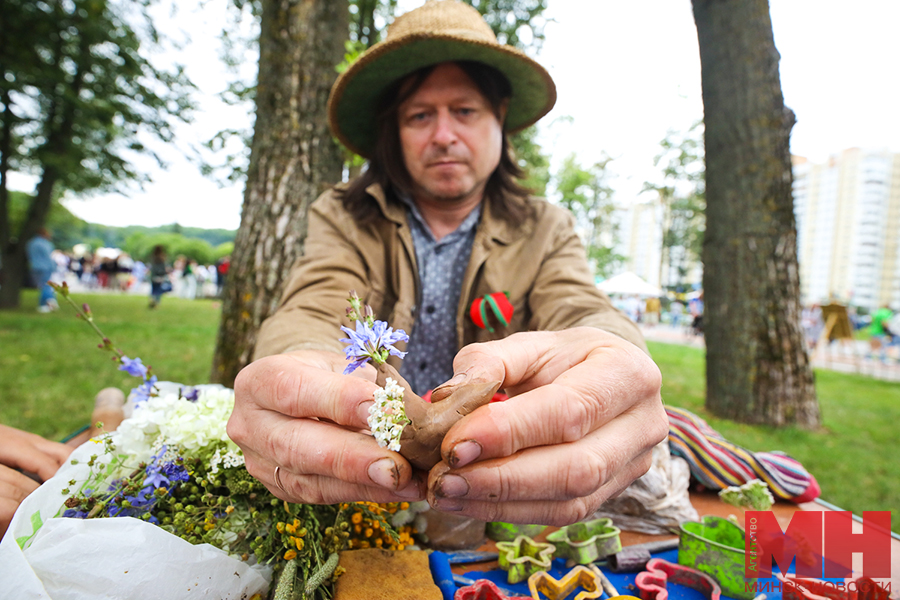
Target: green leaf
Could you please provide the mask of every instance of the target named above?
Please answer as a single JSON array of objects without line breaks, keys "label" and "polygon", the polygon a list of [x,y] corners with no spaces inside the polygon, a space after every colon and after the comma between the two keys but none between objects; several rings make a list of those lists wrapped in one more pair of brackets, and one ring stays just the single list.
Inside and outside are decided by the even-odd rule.
[{"label": "green leaf", "polygon": [[27,536],[22,536],[15,539],[20,548],[24,549],[25,545],[32,539],[43,525],[43,523],[40,511],[37,511],[31,515],[30,521],[32,528],[32,533]]}]

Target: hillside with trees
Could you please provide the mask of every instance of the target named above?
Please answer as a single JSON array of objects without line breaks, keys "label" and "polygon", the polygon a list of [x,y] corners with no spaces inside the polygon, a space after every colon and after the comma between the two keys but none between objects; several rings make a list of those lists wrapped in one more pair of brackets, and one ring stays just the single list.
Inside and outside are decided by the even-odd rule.
[{"label": "hillside with trees", "polygon": [[[54,202],[49,211],[46,226],[52,235],[55,248],[70,252],[76,245],[85,244],[90,252],[102,247],[119,248],[137,259],[147,259],[154,245],[163,244],[170,256],[183,255],[202,264],[212,264],[219,258],[231,253],[236,233],[232,230],[184,227],[176,223],[157,227],[135,226],[117,227],[86,222],[73,214],[58,202]],[[9,208],[10,222],[17,229],[26,216],[31,196],[23,192],[11,191]]]}]

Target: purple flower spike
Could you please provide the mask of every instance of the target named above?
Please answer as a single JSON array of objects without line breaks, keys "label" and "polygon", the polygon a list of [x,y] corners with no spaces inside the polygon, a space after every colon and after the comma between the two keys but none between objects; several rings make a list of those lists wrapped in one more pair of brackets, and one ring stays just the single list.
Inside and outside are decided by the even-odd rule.
[{"label": "purple flower spike", "polygon": [[148,372],[147,367],[142,364],[141,358],[137,357],[134,359],[130,359],[126,356],[123,355],[120,360],[121,364],[118,370],[125,371],[131,376],[145,378]]},{"label": "purple flower spike", "polygon": [[351,363],[344,369],[344,374],[348,374],[371,360],[378,364],[384,364],[389,354],[402,358],[407,354],[395,348],[394,344],[401,341],[408,342],[408,335],[402,330],[394,330],[383,321],[376,320],[371,327],[362,320],[357,320],[355,331],[342,326],[341,330],[347,334],[348,338],[339,340],[349,345],[344,349],[347,360]]}]

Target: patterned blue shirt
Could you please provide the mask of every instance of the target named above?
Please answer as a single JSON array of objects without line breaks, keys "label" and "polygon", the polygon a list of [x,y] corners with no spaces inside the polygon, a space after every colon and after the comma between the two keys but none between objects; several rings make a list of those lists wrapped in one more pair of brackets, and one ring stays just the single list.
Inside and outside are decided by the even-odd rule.
[{"label": "patterned blue shirt", "polygon": [[481,211],[481,205],[472,210],[457,229],[440,240],[436,240],[414,203],[409,199],[404,199],[407,209],[407,220],[409,224],[415,251],[421,290],[421,300],[416,312],[416,318],[407,347],[408,353],[402,363],[400,373],[410,384],[414,391],[420,395],[450,379],[453,374],[453,362],[459,343],[456,327],[456,318],[464,275],[468,264]]}]

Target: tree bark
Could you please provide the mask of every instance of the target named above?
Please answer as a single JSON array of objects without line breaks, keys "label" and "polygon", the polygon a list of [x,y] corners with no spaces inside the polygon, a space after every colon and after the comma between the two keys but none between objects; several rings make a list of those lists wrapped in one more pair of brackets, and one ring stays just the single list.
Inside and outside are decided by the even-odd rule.
[{"label": "tree bark", "polygon": [[230,387],[239,371],[251,360],[258,330],[263,320],[273,312],[280,298],[284,281],[294,260],[301,255],[307,232],[308,205],[329,186],[341,180],[342,156],[327,127],[326,105],[329,92],[336,75],[335,66],[342,60],[345,41],[348,37],[348,0],[262,0],[259,70],[256,95],[257,113],[241,222],[224,291],[223,309],[210,379]]},{"label": "tree bark", "polygon": [[[0,233],[0,242],[5,242],[2,253],[4,275],[0,292],[0,309],[18,308],[20,301],[20,291],[29,268],[25,247],[28,242],[46,222],[60,176],[59,168],[54,165],[70,151],[75,121],[77,117],[76,100],[83,88],[85,73],[90,67],[90,42],[82,35],[78,42],[78,51],[75,71],[65,89],[51,99],[44,121],[47,139],[43,147],[43,166],[42,173],[26,215],[25,221],[21,224],[16,242],[12,244],[12,234],[8,221],[8,191],[6,187],[6,166],[4,163],[3,194],[3,212],[1,218],[5,224]],[[54,71],[58,71],[65,58],[60,35],[55,43],[52,66]],[[12,119],[6,124],[5,133],[11,131]],[[8,144],[8,140],[4,140],[4,145]]]},{"label": "tree bark", "polygon": [[702,66],[702,87],[705,115],[707,222],[703,248],[706,344],[707,348],[707,408],[716,415],[738,421],[779,426],[794,424],[811,429],[821,423],[811,367],[800,322],[799,282],[789,137],[794,121],[793,113],[784,106],[778,67],[779,56],[775,47],[767,0],[692,0]]}]

